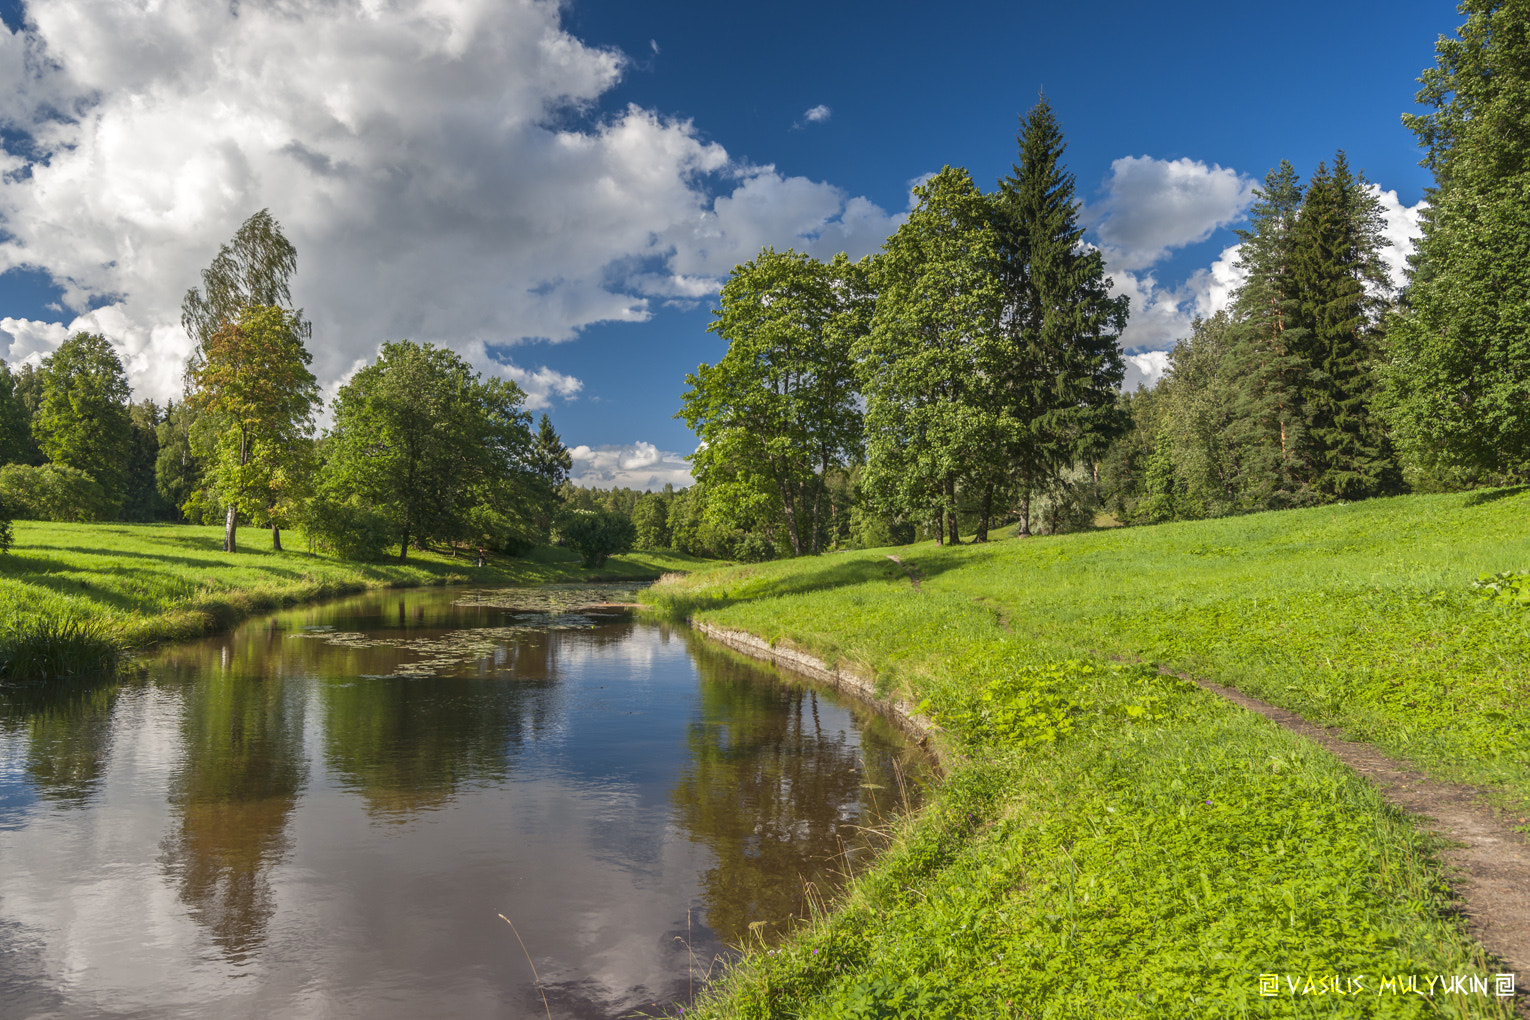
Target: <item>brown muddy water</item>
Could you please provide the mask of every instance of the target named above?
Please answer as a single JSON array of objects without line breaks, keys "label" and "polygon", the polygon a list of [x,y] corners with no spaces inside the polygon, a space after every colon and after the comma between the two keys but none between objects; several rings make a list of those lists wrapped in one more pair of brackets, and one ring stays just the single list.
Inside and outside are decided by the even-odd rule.
[{"label": "brown muddy water", "polygon": [[544,1017],[544,1006],[508,917],[524,941],[555,1019],[669,1012],[699,991],[713,962],[761,928],[780,930],[805,913],[804,885],[826,892],[865,847],[859,830],[917,799],[929,765],[884,719],[703,643],[692,634],[591,604],[631,598],[633,588],[392,592],[284,612],[215,638],[161,649],[119,686],[10,702],[0,709],[0,1017]]}]

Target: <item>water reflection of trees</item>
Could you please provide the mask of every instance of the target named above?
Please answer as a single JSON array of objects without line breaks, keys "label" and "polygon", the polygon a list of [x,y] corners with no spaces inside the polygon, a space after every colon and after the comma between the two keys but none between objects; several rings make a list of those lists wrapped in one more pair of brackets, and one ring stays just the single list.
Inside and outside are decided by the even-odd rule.
[{"label": "water reflection of trees", "polygon": [[546,701],[533,688],[537,679],[518,676],[514,679],[459,677],[367,677],[325,685],[321,695],[325,713],[325,760],[327,768],[347,786],[358,791],[374,813],[407,814],[447,803],[463,787],[501,782],[508,776],[513,751],[533,732],[546,725]]},{"label": "water reflection of trees", "polygon": [[761,666],[742,662],[732,654],[693,640],[692,653],[701,674],[700,716],[690,729],[691,764],[672,795],[681,826],[714,854],[715,864],[702,877],[707,924],[723,940],[737,944],[749,936],[751,923],[764,922],[767,931],[780,932],[805,913],[807,886],[825,896],[842,883],[851,864],[845,853],[864,846],[864,830],[900,805],[900,741],[879,718],[867,721],[860,734],[824,731],[818,692],[805,684],[762,682]]},{"label": "water reflection of trees", "polygon": [[0,690],[0,730],[26,732],[24,770],[40,796],[66,806],[83,806],[98,787],[104,775],[111,744],[113,712],[123,685],[116,680],[76,682],[61,680],[46,684],[18,685]]},{"label": "water reflection of trees", "polygon": [[231,961],[241,961],[262,947],[275,905],[267,874],[288,850],[287,824],[307,776],[303,749],[303,688],[270,666],[269,644],[250,634],[250,639],[186,645],[168,658],[166,679],[184,681],[181,727],[183,763],[172,781],[169,795],[176,819],[162,846],[162,863],[179,887],[180,897]]}]

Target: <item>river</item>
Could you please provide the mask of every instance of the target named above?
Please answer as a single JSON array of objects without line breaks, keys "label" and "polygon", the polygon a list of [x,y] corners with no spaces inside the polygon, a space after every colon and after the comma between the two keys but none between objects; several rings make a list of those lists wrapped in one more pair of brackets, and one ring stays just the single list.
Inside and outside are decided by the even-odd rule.
[{"label": "river", "polygon": [[0,707],[0,1015],[7,1017],[613,1017],[672,1009],[691,1000],[736,944],[785,930],[806,912],[804,889],[827,893],[868,854],[863,830],[918,802],[929,765],[899,732],[878,715],[616,605],[634,597],[631,585],[533,589],[395,591],[300,608],[251,621],[228,634],[158,649],[115,685],[8,702]]}]

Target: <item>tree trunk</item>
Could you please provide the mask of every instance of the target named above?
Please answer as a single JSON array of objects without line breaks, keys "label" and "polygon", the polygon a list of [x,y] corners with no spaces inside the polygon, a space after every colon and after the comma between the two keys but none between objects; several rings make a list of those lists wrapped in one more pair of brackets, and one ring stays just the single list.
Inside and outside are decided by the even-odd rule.
[{"label": "tree trunk", "polygon": [[990,481],[984,485],[980,511],[980,515],[973,543],[986,543],[988,539],[988,531],[991,512],[994,484]]},{"label": "tree trunk", "polygon": [[231,504],[227,509],[226,514],[224,552],[231,553],[236,551],[237,508]]},{"label": "tree trunk", "polygon": [[407,560],[407,553],[409,546],[409,535],[407,529],[403,534],[401,540],[400,561],[403,562]]},{"label": "tree trunk", "polygon": [[1031,495],[1028,489],[1023,494],[1021,502],[1021,513],[1020,526],[1016,534],[1020,537],[1030,537],[1030,515]]},{"label": "tree trunk", "polygon": [[956,507],[955,485],[954,478],[948,477],[944,482],[945,496],[945,514],[949,544],[953,546],[960,545],[958,522]]},{"label": "tree trunk", "polygon": [[271,526],[272,538],[272,545],[273,551],[279,552],[283,551],[281,543],[280,532],[280,528],[274,524]]}]

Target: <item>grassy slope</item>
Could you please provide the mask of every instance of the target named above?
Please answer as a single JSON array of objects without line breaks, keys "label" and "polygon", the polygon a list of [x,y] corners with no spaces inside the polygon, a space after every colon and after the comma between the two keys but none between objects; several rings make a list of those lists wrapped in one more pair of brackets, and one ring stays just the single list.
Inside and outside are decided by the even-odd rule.
[{"label": "grassy slope", "polygon": [[[776,954],[750,956],[702,1016],[1502,1015],[1503,1002],[1490,995],[1406,995],[1383,990],[1384,975],[1484,974],[1492,967],[1452,925],[1432,846],[1366,785],[1322,751],[1191,686],[1094,653],[1142,657],[1211,677],[1344,727],[1439,775],[1495,786],[1509,802],[1530,795],[1530,744],[1524,724],[1505,711],[1526,693],[1525,608],[1486,601],[1468,588],[1479,573],[1530,567],[1529,493],[1418,497],[1228,520],[947,549],[919,545],[897,553],[926,576],[917,594],[883,550],[737,569],[660,586],[666,604],[872,670],[883,683],[928,701],[949,728],[951,778],[935,803],[839,908]],[[1360,995],[1318,994],[1320,975],[1363,976]],[[1260,996],[1260,974],[1293,975],[1297,992]]]},{"label": "grassy slope", "polygon": [[413,550],[409,562],[354,563],[307,552],[301,534],[284,534],[288,552],[271,552],[268,533],[253,528],[242,532],[241,552],[231,556],[222,552],[222,528],[179,525],[57,524],[17,521],[13,550],[0,558],[0,629],[24,628],[31,620],[75,620],[96,624],[125,648],[198,635],[230,625],[245,616],[295,603],[377,587],[400,587],[452,583],[510,585],[600,579],[653,579],[668,571],[688,569],[688,558],[668,553],[638,553],[613,558],[600,570],[581,570],[577,555],[563,550],[539,550],[533,560],[494,559],[487,568],[474,568],[471,560]]}]

